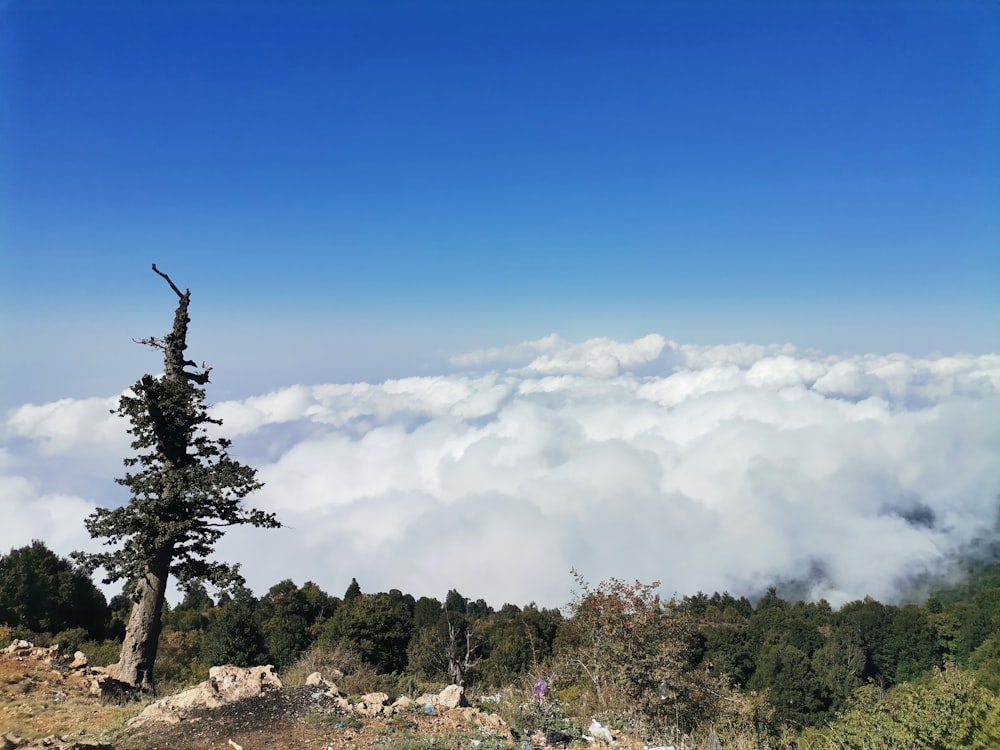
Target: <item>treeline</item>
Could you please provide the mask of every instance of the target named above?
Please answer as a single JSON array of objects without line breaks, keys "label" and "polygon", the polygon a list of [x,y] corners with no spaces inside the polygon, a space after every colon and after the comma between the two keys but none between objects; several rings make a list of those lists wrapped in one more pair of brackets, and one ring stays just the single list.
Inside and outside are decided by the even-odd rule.
[{"label": "treeline", "polygon": [[[300,586],[288,579],[274,585],[259,598],[246,588],[212,599],[204,588],[194,588],[176,606],[166,608],[157,666],[162,683],[181,684],[204,679],[209,665],[270,663],[285,672],[311,654],[336,655],[341,665],[380,680],[379,687],[415,692],[432,683],[456,683],[483,692],[544,679],[550,687],[547,699],[572,708],[572,714],[614,716],[623,727],[692,734],[711,726],[714,733],[754,734],[761,747],[823,746],[836,732],[863,736],[865,731],[890,735],[896,719],[909,728],[915,706],[932,703],[938,724],[950,709],[954,720],[981,732],[1000,724],[1000,566],[981,570],[970,583],[935,594],[923,604],[886,605],[867,597],[834,610],[827,602],[786,601],[772,588],[755,603],[726,593],[700,594],[661,602],[654,586],[610,581],[593,588],[578,576],[575,599],[564,610],[503,604],[499,609],[452,589],[442,600],[395,591],[365,593],[355,579],[341,596],[332,596],[310,581]],[[129,602],[120,595],[107,602],[88,577],[38,542],[0,557],[0,625],[7,636],[59,640],[65,648],[84,647],[93,660],[116,660]],[[855,746],[837,734],[835,740],[845,747]]]}]

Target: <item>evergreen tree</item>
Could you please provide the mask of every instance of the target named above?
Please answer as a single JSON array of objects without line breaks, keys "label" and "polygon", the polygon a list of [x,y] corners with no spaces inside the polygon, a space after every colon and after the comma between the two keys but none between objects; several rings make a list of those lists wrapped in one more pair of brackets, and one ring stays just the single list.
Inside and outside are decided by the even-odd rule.
[{"label": "evergreen tree", "polygon": [[208,665],[232,665],[246,667],[262,664],[268,660],[263,633],[257,618],[256,608],[257,602],[249,591],[245,588],[238,590],[232,600],[220,607],[206,630],[201,643],[201,658]]},{"label": "evergreen tree", "polygon": [[412,632],[412,617],[404,601],[394,601],[387,593],[366,595],[360,594],[344,602],[325,623],[319,640],[322,645],[330,649],[340,645],[358,654],[366,662],[374,666],[381,672],[401,672],[407,667],[407,648]]},{"label": "evergreen tree", "polygon": [[73,567],[71,563],[48,549],[44,543],[36,540],[30,546],[14,549],[0,558],[0,623],[37,632],[55,633],[81,627],[93,638],[101,638],[108,626],[110,613],[105,597],[94,585],[89,576]]},{"label": "evergreen tree", "polygon": [[286,579],[272,587],[260,601],[257,609],[267,651],[274,666],[280,670],[291,664],[315,640],[314,627],[321,618],[333,613],[326,595],[317,596],[317,592],[322,593],[317,585],[309,583],[300,589],[290,580]]},{"label": "evergreen tree", "polygon": [[172,331],[162,339],[153,337],[140,342],[164,352],[164,375],[144,375],[120,400],[117,413],[129,420],[136,456],[124,459],[128,471],[117,481],[131,490],[130,503],[116,508],[99,508],[85,521],[89,533],[117,549],[108,553],[76,555],[90,569],[104,567],[106,583],[126,579],[132,608],[116,673],[121,681],[148,692],[153,690],[153,674],[168,576],[175,575],[183,588],[204,580],[223,588],[242,582],[236,566],[207,559],[227,527],[248,524],[261,527],[279,527],[275,515],[243,507],[242,500],[259,487],[254,470],[228,456],[229,440],[209,436],[207,429],[222,422],[207,416],[204,390],[211,368],[187,371],[197,364],[185,358],[190,291],[181,292],[154,264],[152,270],[165,279],[179,299]]},{"label": "evergreen tree", "polygon": [[813,670],[808,655],[783,638],[776,642],[766,644],[759,654],[755,672],[749,683],[750,689],[767,691],[769,699],[775,707],[780,718],[802,726],[818,725],[826,718],[830,700]]},{"label": "evergreen tree", "polygon": [[362,592],[360,586],[355,578],[352,577],[352,580],[345,592],[343,599],[344,603],[347,603],[361,596]]}]

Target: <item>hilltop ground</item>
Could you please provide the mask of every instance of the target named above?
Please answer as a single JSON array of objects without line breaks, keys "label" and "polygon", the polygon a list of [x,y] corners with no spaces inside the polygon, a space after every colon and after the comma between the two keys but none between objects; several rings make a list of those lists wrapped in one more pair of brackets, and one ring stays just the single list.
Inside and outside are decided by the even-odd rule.
[{"label": "hilltop ground", "polygon": [[[104,702],[90,693],[91,679],[70,667],[62,660],[0,652],[0,750],[41,747],[70,749],[92,746],[122,750],[231,750],[234,744],[243,750],[309,750],[345,750],[349,748],[477,748],[485,750],[516,746],[509,739],[476,724],[460,709],[445,709],[428,716],[422,709],[387,717],[383,716],[361,718],[341,712],[310,687],[290,687],[269,695],[194,713],[179,723],[135,734],[125,724],[142,710],[144,703],[130,702],[120,705]],[[54,736],[58,741],[41,742]]]}]

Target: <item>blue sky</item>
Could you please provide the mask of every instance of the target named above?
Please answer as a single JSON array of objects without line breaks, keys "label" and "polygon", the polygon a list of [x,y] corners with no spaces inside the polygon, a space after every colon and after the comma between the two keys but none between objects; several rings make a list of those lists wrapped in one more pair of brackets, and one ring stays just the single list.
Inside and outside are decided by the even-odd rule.
[{"label": "blue sky", "polygon": [[573,566],[592,578],[664,580],[667,594],[727,589],[752,595],[775,581],[798,581],[812,597],[897,599],[911,581],[951,574],[996,535],[1000,409],[1000,6],[995,2],[586,2],[391,2],[0,1],[0,478],[0,551],[41,538],[60,554],[91,546],[81,520],[96,507],[126,500],[113,481],[129,448],[123,422],[110,414],[118,393],[162,362],[130,340],[168,332],[176,299],[150,268],[152,261],[193,293],[188,355],[215,367],[207,395],[241,459],[258,468],[265,487],[254,502],[288,524],[281,532],[229,534],[219,555],[240,561],[255,592],[289,576],[339,593],[357,575],[363,588],[442,596],[450,587],[492,602],[564,604]]},{"label": "blue sky", "polygon": [[112,392],[154,364],[128,340],[164,331],[173,305],[169,293],[148,269],[153,261],[194,292],[192,354],[238,373],[244,390],[326,378],[371,380],[421,372],[468,348],[510,344],[556,332],[565,337],[664,335],[693,343],[790,343],[835,352],[996,352],[1000,338],[1000,10],[994,2],[827,3],[529,2],[36,2],[4,3],[0,39],[3,130],[3,297],[6,403]]}]

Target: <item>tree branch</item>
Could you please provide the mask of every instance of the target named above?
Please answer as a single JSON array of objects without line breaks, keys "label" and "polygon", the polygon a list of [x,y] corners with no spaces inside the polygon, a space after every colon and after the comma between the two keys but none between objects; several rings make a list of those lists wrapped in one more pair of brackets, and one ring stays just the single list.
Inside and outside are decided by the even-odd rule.
[{"label": "tree branch", "polygon": [[[160,271],[154,262],[152,265],[152,270],[166,280],[167,282],[180,299],[184,297],[184,296],[166,273]],[[188,292],[189,295],[189,289]]]}]

